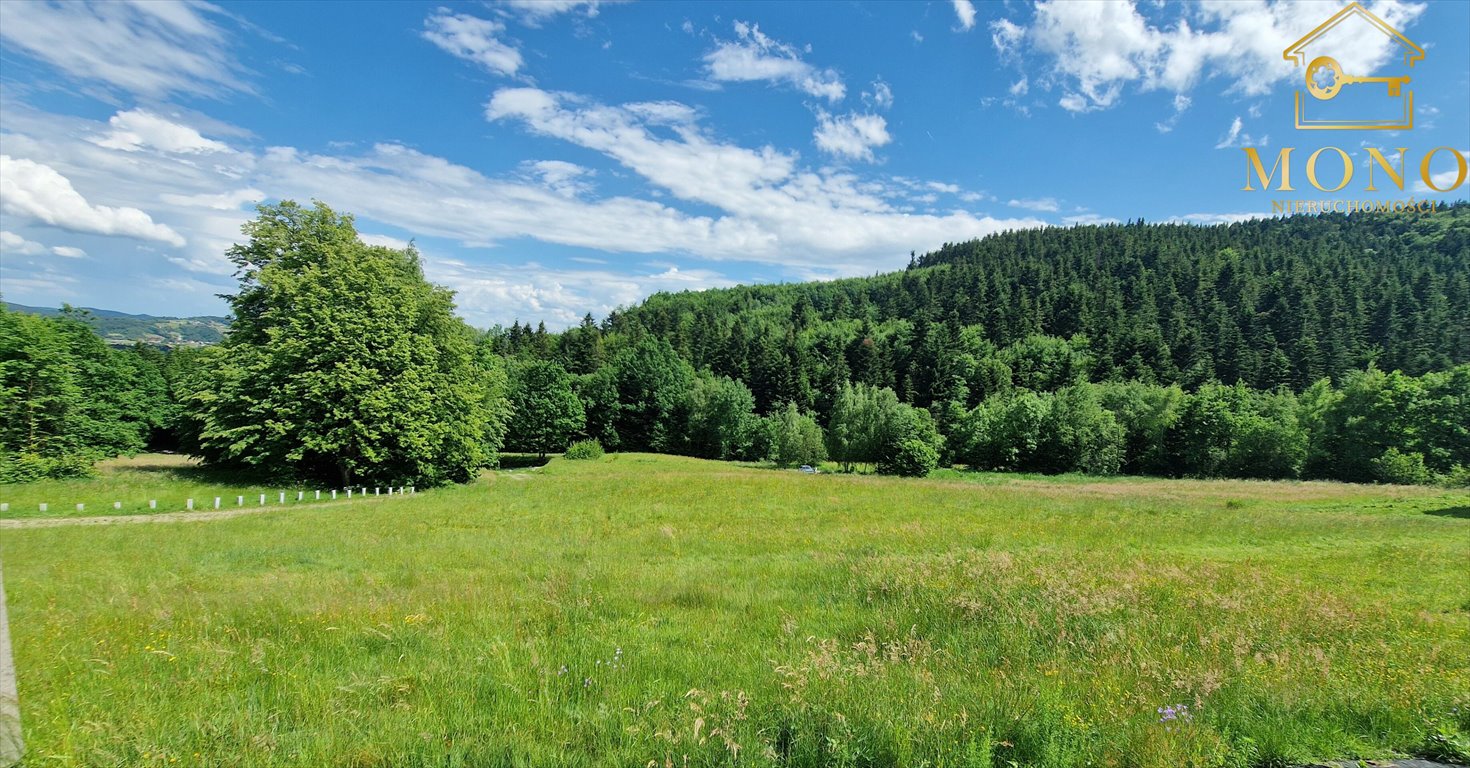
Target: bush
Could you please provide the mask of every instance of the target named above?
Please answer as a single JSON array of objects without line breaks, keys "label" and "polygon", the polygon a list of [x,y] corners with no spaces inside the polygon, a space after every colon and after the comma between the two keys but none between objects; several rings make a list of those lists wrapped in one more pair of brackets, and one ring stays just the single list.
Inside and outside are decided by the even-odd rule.
[{"label": "bush", "polygon": [[87,477],[93,475],[93,465],[97,457],[84,454],[66,454],[58,456],[43,456],[35,453],[23,452],[4,452],[0,457],[0,484],[20,483],[43,479],[61,479]]},{"label": "bush", "polygon": [[925,477],[936,468],[938,463],[938,452],[930,443],[920,439],[907,439],[899,443],[893,453],[878,463],[877,470],[880,474],[914,477]]},{"label": "bush", "polygon": [[1402,452],[1395,448],[1390,448],[1372,462],[1374,479],[1383,483],[1406,484],[1428,484],[1431,474],[1426,465],[1422,454],[1415,452]]},{"label": "bush", "polygon": [[572,460],[594,460],[602,458],[605,452],[600,442],[596,438],[572,442],[564,454],[564,458]]},{"label": "bush", "polygon": [[595,438],[591,440],[578,440],[566,447],[566,453],[562,454],[562,459],[603,459],[603,444]]}]

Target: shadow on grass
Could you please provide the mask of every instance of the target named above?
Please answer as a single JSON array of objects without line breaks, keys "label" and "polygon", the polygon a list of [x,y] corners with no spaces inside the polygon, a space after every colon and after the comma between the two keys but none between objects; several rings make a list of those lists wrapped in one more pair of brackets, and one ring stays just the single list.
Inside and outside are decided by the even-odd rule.
[{"label": "shadow on grass", "polygon": [[499,469],[520,469],[544,466],[548,463],[550,457],[543,457],[532,454],[501,454]]},{"label": "shadow on grass", "polygon": [[1426,511],[1425,514],[1444,517],[1449,517],[1470,520],[1470,506],[1458,506]]},{"label": "shadow on grass", "polygon": [[98,468],[104,475],[111,470],[156,477],[161,481],[177,480],[204,484],[243,486],[285,482],[280,478],[261,471],[244,469],[213,467],[181,454],[142,454],[129,458],[122,457],[102,462]]}]

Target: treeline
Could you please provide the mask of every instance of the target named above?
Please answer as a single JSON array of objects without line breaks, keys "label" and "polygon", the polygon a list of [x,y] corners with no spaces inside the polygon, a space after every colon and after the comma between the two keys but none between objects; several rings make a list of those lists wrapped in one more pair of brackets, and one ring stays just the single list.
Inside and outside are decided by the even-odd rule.
[{"label": "treeline", "polygon": [[349,216],[287,202],[264,207],[228,255],[238,269],[232,330],[221,345],[195,351],[109,350],[80,319],[0,314],[4,480],[82,473],[99,456],[167,446],[228,467],[331,482],[429,485],[469,480],[506,450],[548,454],[581,439],[607,448],[800,465],[831,459],[846,468],[921,476],[942,465],[1011,471],[1464,483],[1470,475],[1470,289],[1470,206],[1445,207],[1430,216],[1322,216],[1206,228],[1136,224],[1006,234],[930,253],[901,273],[857,280],[653,296],[643,305],[557,333],[519,324],[478,333],[454,315],[451,292],[426,282],[416,252],[362,244]]},{"label": "treeline", "polygon": [[[1371,367],[1345,375],[1339,386],[1324,377],[1300,393],[1212,383],[1194,389],[1136,381],[1089,382],[1073,372],[1077,349],[1060,340],[1030,342],[1054,352],[1051,367],[1018,367],[1024,385],[1009,380],[971,408],[952,401],[924,409],[901,401],[893,389],[843,381],[832,394],[826,416],[786,401],[761,415],[754,392],[744,382],[693,367],[667,341],[644,335],[634,340],[589,332],[591,347],[601,351],[601,363],[588,373],[571,374],[558,362],[527,356],[512,360],[511,391],[516,410],[507,439],[513,450],[556,452],[579,437],[593,437],[608,449],[664,452],[719,459],[770,460],[785,464],[813,463],[825,459],[891,474],[923,476],[936,467],[958,464],[981,470],[1279,479],[1299,478],[1402,483],[1470,484],[1470,364],[1416,377]],[[495,346],[502,339],[491,333],[481,343]]]},{"label": "treeline", "polygon": [[[847,381],[891,388],[902,401],[919,407],[962,401],[967,409],[996,393],[993,385],[1005,379],[1032,388],[1031,376],[1078,376],[1087,381],[1133,380],[1194,390],[1211,382],[1302,391],[1324,377],[1335,382],[1370,365],[1417,375],[1470,361],[1470,204],[1456,204],[1426,215],[1353,214],[1259,220],[1215,227],[1142,223],[1017,231],[942,248],[917,259],[903,272],[831,282],[756,286],[652,296],[639,306],[611,314],[600,330],[622,338],[648,334],[668,341],[690,365],[748,383],[762,412],[786,401],[827,416],[838,385]],[[509,356],[554,354],[574,374],[587,371],[587,325],[557,338],[517,324],[505,330],[498,351]],[[1047,338],[1066,340],[1083,359],[1070,370],[1051,372],[1050,361],[1066,352]]]},{"label": "treeline", "polygon": [[197,352],[187,349],[170,354],[143,345],[113,350],[97,335],[86,312],[69,308],[51,317],[12,312],[0,305],[0,482],[15,482],[47,477],[66,477],[86,474],[97,459],[149,448],[172,448],[172,433],[181,414],[175,384]]}]

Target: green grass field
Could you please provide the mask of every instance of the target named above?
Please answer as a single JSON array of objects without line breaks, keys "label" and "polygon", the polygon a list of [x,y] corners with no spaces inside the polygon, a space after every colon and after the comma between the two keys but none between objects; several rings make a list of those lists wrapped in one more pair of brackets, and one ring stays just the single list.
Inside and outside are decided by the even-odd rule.
[{"label": "green grass field", "polygon": [[[641,454],[489,474],[477,484],[364,503],[306,506],[217,521],[0,530],[29,766],[1010,766],[1274,766],[1312,759],[1417,755],[1464,759],[1470,727],[1470,493],[1421,488],[1223,481],[1055,479],[952,473],[924,480],[817,475]],[[105,499],[119,482],[146,497],[187,481],[160,470],[153,482],[113,466],[75,489]],[[1189,711],[1168,720],[1159,709],[1182,705]]]}]

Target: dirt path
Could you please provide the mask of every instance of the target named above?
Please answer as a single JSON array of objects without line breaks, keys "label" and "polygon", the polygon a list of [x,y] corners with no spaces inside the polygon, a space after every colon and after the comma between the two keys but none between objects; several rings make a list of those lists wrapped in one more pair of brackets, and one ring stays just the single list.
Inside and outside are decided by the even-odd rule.
[{"label": "dirt path", "polygon": [[344,500],[281,505],[273,505],[214,510],[186,511],[151,514],[93,516],[79,517],[29,518],[0,520],[0,530],[139,523],[195,522],[227,519],[236,517],[292,510],[316,509],[368,502],[398,497],[396,495],[369,499]]}]

